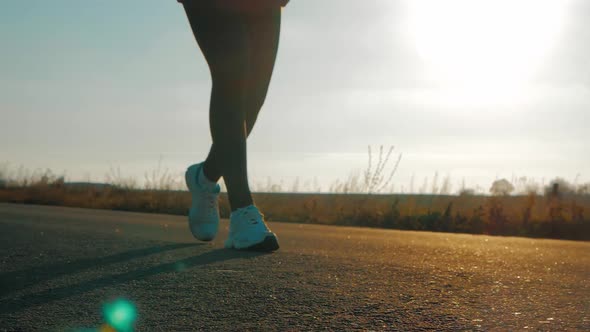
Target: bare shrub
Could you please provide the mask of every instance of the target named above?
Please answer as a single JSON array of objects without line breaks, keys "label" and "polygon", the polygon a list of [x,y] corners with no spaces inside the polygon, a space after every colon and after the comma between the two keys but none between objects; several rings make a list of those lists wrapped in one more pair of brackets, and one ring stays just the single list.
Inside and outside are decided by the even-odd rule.
[{"label": "bare shrub", "polygon": [[476,193],[474,189],[470,188],[462,188],[459,193],[459,196],[474,196]]},{"label": "bare shrub", "polygon": [[365,191],[365,186],[364,182],[361,182],[360,177],[360,170],[356,170],[351,172],[350,173],[345,181],[335,180],[330,186],[329,191],[335,193],[346,193],[344,194],[353,193],[360,193]]},{"label": "bare shrub", "polygon": [[299,192],[300,182],[300,180],[299,176],[297,176],[292,185],[291,192],[295,193]]},{"label": "bare shrub", "polygon": [[452,189],[452,185],[450,175],[446,174],[448,175],[443,179],[443,182],[441,186],[440,191],[439,193],[442,195],[447,195],[451,194]]},{"label": "bare shrub", "polygon": [[522,176],[519,177],[513,176],[511,182],[515,188],[514,192],[518,194],[524,194],[526,195],[530,193],[539,193],[541,189],[541,185],[532,177]]},{"label": "bare shrub", "polygon": [[108,173],[105,174],[105,183],[109,184],[119,189],[129,190],[133,190],[138,188],[137,181],[135,178],[123,175],[120,169],[120,167],[114,168],[111,166]]},{"label": "bare shrub", "polygon": [[364,173],[364,181],[365,191],[370,194],[382,191],[386,187],[388,186],[400,163],[402,154],[399,155],[388,175],[386,175],[385,169],[390,160],[390,158],[394,149],[394,145],[390,147],[386,154],[384,153],[383,144],[379,148],[379,153],[377,163],[373,169],[372,163],[373,159],[371,146],[368,146],[368,166]]},{"label": "bare shrub", "polygon": [[0,164],[0,188],[6,188],[8,184],[8,180],[9,176],[8,171],[9,164],[7,163],[4,163]]},{"label": "bare shrub", "polygon": [[436,171],[433,178],[431,192],[432,194],[436,194],[439,192],[438,181],[439,175],[438,171]]},{"label": "bare shrub", "polygon": [[162,169],[162,161],[160,158],[157,168],[153,170],[149,173],[147,172],[144,173],[144,181],[145,179],[144,188],[146,190],[179,190],[184,189],[185,185],[180,176],[174,176],[170,174],[168,169]]}]

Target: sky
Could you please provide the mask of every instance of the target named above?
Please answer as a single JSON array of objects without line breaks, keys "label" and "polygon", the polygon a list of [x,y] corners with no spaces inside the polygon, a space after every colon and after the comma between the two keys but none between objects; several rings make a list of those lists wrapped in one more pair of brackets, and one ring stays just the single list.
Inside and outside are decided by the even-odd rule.
[{"label": "sky", "polygon": [[[454,191],[462,184],[486,192],[494,179],[524,177],[540,183],[560,176],[571,182],[590,182],[590,112],[590,2],[585,0],[449,0],[443,1],[411,0],[292,0],[284,10],[279,53],[267,99],[248,143],[248,166],[252,189],[263,189],[269,180],[287,190],[298,176],[301,191],[314,190],[313,178],[324,192],[336,181],[367,169],[369,145],[375,153],[380,145],[395,146],[394,155],[403,154],[393,182],[395,192],[419,191],[425,180],[431,183],[435,173],[450,178]],[[50,169],[72,181],[104,181],[111,169],[119,169],[122,175],[143,182],[145,174],[160,167],[179,179],[188,165],[204,160],[212,140],[208,128],[208,101],[211,85],[208,69],[195,41],[182,7],[174,0],[85,1],[63,0],[1,1],[0,6],[0,162],[9,168]]]}]

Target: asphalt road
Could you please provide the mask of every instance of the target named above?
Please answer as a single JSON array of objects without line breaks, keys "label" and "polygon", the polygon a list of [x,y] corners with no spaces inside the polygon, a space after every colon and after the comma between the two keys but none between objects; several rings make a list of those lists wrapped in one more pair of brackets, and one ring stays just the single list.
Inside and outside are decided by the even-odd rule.
[{"label": "asphalt road", "polygon": [[98,328],[102,323],[101,307],[107,301],[123,296],[137,305],[137,331],[246,330],[266,331],[333,330],[390,330],[411,331],[434,330],[590,330],[590,243],[565,241],[384,230],[270,222],[270,226],[279,236],[281,249],[271,255],[222,249],[227,230],[227,220],[222,221],[221,233],[213,243],[199,243],[190,236],[185,217],[43,206],[0,204],[0,331],[68,331],[80,328]]}]

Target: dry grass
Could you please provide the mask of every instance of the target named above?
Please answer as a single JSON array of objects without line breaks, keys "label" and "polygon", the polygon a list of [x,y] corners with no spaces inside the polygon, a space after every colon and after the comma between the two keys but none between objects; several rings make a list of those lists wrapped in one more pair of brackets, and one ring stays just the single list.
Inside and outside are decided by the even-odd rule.
[{"label": "dry grass", "polygon": [[[495,196],[473,195],[467,190],[462,190],[462,195],[384,194],[350,193],[346,191],[326,194],[289,193],[254,193],[254,199],[268,220],[402,229],[485,234],[545,237],[590,240],[590,198],[587,185],[573,185],[558,179],[557,193],[551,184],[544,191],[510,196]],[[64,177],[53,174],[50,170],[29,172],[22,167],[10,173],[5,166],[0,168],[0,202],[55,205],[77,207],[186,215],[190,200],[189,193],[181,189],[183,185],[166,171],[160,168],[146,175],[145,186],[140,189],[134,179],[122,177],[120,170],[111,169],[107,177],[109,184],[69,184],[64,182]],[[223,192],[220,199],[221,215],[227,218],[230,211],[226,196]],[[348,179],[348,189],[360,181],[353,177]]]}]

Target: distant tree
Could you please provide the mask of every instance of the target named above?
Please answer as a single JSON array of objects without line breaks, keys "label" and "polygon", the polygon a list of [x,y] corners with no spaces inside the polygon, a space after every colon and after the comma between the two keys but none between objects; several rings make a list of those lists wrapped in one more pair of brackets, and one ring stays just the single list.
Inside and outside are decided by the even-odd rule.
[{"label": "distant tree", "polygon": [[545,187],[545,196],[551,197],[554,196],[559,196],[563,194],[572,194],[576,193],[576,189],[574,185],[562,178],[556,178],[551,181],[549,185]]},{"label": "distant tree", "polygon": [[490,189],[490,193],[495,196],[504,196],[508,195],[513,192],[515,188],[514,187],[508,180],[504,179],[502,179],[494,181]]}]

